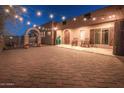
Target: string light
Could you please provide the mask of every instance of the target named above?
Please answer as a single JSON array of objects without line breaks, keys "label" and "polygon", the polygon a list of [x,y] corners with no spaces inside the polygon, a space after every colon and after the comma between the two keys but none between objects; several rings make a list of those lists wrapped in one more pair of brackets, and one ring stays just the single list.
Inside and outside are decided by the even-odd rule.
[{"label": "string light", "polygon": [[27,25],[30,25],[31,24],[29,20],[27,23]]},{"label": "string light", "polygon": [[102,17],[101,19],[103,20],[106,19]]},{"label": "string light", "polygon": [[74,21],[76,21],[76,18],[73,18]]},{"label": "string light", "polygon": [[51,14],[49,16],[52,20],[54,16],[55,15]]},{"label": "string light", "polygon": [[34,24],[33,27],[36,27],[36,24]]},{"label": "string light", "polygon": [[62,16],[62,20],[65,20],[67,18],[64,16]]},{"label": "string light", "polygon": [[21,16],[19,19],[22,23],[23,19]]},{"label": "string light", "polygon": [[25,14],[27,11],[27,9],[23,7],[22,10]]},{"label": "string light", "polygon": [[39,29],[41,29],[40,25],[38,28]]},{"label": "string light", "polygon": [[5,9],[5,10],[6,13],[10,13],[10,10],[9,9]]},{"label": "string light", "polygon": [[13,16],[17,19],[19,16],[17,15]]},{"label": "string light", "polygon": [[36,16],[41,16],[41,12],[39,11],[38,10],[36,14],[38,15]]}]

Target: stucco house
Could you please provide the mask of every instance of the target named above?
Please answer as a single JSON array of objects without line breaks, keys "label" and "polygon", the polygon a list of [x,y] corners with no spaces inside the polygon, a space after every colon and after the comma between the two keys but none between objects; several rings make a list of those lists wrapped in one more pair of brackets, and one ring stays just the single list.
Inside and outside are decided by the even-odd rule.
[{"label": "stucco house", "polygon": [[[114,55],[115,54],[120,55],[124,55],[124,6],[109,6],[107,7],[102,9],[89,13],[82,15],[69,19],[62,21],[64,22],[57,23],[56,28],[53,35],[52,33],[51,36],[51,37],[55,38],[52,40],[55,40],[56,37],[61,36],[63,45],[64,44],[73,44],[71,43],[75,40],[79,41],[78,42],[79,47],[83,42],[89,42],[89,44],[93,45],[93,47],[109,48],[113,48]],[[45,29],[50,28],[55,28],[54,26],[52,27],[52,21],[49,25],[47,24],[42,25],[41,27]],[[50,32],[46,30],[46,33],[48,33],[46,36],[49,34],[50,36]],[[47,38],[47,42],[50,42]],[[42,28],[41,33],[43,30]],[[50,43],[53,44],[55,43]]]}]

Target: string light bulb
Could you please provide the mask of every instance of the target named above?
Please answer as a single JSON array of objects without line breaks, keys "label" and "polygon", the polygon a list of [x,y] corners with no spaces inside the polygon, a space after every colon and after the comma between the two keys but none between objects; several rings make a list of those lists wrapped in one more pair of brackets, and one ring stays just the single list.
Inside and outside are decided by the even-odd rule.
[{"label": "string light bulb", "polygon": [[55,15],[51,14],[49,16],[52,20],[54,16]]},{"label": "string light bulb", "polygon": [[73,18],[74,21],[76,21],[76,18]]},{"label": "string light bulb", "polygon": [[17,19],[19,16],[17,15],[13,16]]},{"label": "string light bulb", "polygon": [[22,10],[22,12],[26,13],[27,11],[27,9],[23,7]]},{"label": "string light bulb", "polygon": [[36,15],[39,16],[41,16],[41,12],[39,11],[37,11]]},{"label": "string light bulb", "polygon": [[29,20],[27,23],[27,25],[30,25],[31,24]]},{"label": "string light bulb", "polygon": [[41,29],[40,25],[38,28],[39,29]]},{"label": "string light bulb", "polygon": [[34,24],[33,27],[36,27],[36,24]]},{"label": "string light bulb", "polygon": [[65,20],[67,18],[64,16],[62,16],[62,20]]},{"label": "string light bulb", "polygon": [[6,13],[10,13],[10,10],[9,9],[5,9],[5,10]]},{"label": "string light bulb", "polygon": [[19,19],[22,23],[23,19],[21,16]]}]

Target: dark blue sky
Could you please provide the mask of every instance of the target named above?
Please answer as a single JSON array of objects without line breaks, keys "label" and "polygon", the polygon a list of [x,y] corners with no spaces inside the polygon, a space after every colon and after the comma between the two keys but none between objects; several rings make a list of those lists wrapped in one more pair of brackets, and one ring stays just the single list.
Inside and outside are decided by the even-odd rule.
[{"label": "dark blue sky", "polygon": [[[45,5],[28,5],[26,6],[22,6],[26,8],[27,8],[27,13],[21,16],[25,19],[24,20],[23,23],[19,23],[15,25],[17,26],[13,26],[11,23],[11,22],[6,23],[6,26],[9,30],[10,31],[14,34],[17,35],[23,35],[26,30],[27,29],[33,26],[33,24],[40,25],[45,23],[51,21],[50,17],[49,19],[49,14],[52,14],[50,13],[54,14],[54,18],[53,20],[56,21],[61,21],[61,17],[64,16],[66,17],[66,19],[75,17],[76,16],[77,16],[90,12],[94,11],[98,9],[100,9],[105,7],[107,6],[101,5],[67,5],[69,6],[63,5],[57,5],[59,6],[51,5],[52,6],[48,5],[49,6]],[[42,16],[38,17],[37,18],[36,13],[37,11],[41,11],[42,12]],[[31,25],[29,26],[26,25],[26,22],[29,20],[31,23]]]}]

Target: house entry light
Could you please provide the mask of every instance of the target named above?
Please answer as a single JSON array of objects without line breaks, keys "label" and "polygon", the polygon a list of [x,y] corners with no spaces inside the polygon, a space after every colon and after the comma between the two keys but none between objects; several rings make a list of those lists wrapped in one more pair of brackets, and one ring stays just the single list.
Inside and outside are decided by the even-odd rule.
[{"label": "house entry light", "polygon": [[23,19],[21,16],[19,19],[22,23]]},{"label": "house entry light", "polygon": [[87,21],[87,18],[83,18],[84,21]]},{"label": "house entry light", "polygon": [[96,20],[95,16],[92,20],[95,21]]}]

